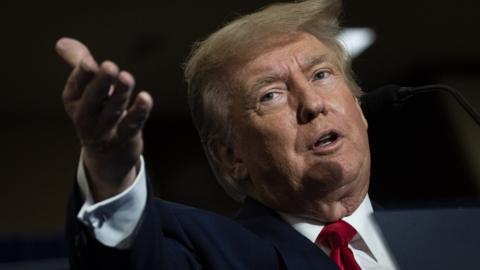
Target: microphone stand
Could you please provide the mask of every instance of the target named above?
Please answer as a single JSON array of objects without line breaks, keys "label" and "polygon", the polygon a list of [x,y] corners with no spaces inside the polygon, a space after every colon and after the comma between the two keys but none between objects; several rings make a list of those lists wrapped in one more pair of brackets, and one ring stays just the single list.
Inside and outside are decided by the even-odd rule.
[{"label": "microphone stand", "polygon": [[376,113],[380,113],[388,107],[394,107],[399,105],[408,99],[418,94],[434,92],[439,91],[448,93],[455,98],[458,103],[463,107],[476,123],[480,126],[480,115],[466,99],[456,90],[449,86],[438,84],[432,84],[434,85],[429,85],[417,87],[401,87],[397,85],[388,85],[367,93],[360,97],[360,102],[362,109],[367,116],[372,115]]}]

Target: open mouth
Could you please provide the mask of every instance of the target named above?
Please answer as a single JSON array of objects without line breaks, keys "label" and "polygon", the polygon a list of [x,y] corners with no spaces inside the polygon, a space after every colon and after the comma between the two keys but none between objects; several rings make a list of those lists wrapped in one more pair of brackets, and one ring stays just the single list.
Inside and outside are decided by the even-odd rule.
[{"label": "open mouth", "polygon": [[339,136],[339,134],[338,133],[334,131],[330,131],[322,136],[315,142],[314,147],[325,147],[334,143],[338,140]]}]

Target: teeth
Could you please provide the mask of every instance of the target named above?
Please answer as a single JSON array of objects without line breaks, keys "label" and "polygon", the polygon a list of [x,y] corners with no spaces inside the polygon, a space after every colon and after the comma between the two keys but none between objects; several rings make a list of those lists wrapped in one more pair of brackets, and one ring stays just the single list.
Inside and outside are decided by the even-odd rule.
[{"label": "teeth", "polygon": [[335,133],[330,133],[320,138],[315,145],[316,146],[324,146],[330,144],[334,141],[336,140],[337,136]]},{"label": "teeth", "polygon": [[319,144],[322,145],[326,145],[331,143],[332,142],[331,137],[332,136],[328,136],[324,138],[319,141]]}]

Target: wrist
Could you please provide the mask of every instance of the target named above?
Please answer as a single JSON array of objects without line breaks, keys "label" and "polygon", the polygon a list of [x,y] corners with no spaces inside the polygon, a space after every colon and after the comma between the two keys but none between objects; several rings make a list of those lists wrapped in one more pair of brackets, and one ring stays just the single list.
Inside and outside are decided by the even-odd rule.
[{"label": "wrist", "polygon": [[121,165],[121,163],[109,162],[103,162],[91,158],[84,151],[83,158],[84,169],[94,202],[98,202],[107,199],[116,195],[125,190],[133,184],[139,171],[141,162],[139,158],[136,163],[133,163]]}]

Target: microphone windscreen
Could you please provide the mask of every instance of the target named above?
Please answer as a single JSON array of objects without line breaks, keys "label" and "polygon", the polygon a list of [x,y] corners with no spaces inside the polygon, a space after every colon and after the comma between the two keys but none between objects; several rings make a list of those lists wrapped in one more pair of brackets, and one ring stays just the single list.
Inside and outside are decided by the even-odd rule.
[{"label": "microphone windscreen", "polygon": [[375,114],[380,114],[383,112],[392,110],[393,105],[399,101],[398,92],[401,86],[395,85],[386,85],[362,95],[360,98],[361,107],[364,114],[367,119],[371,118],[375,116]]}]

